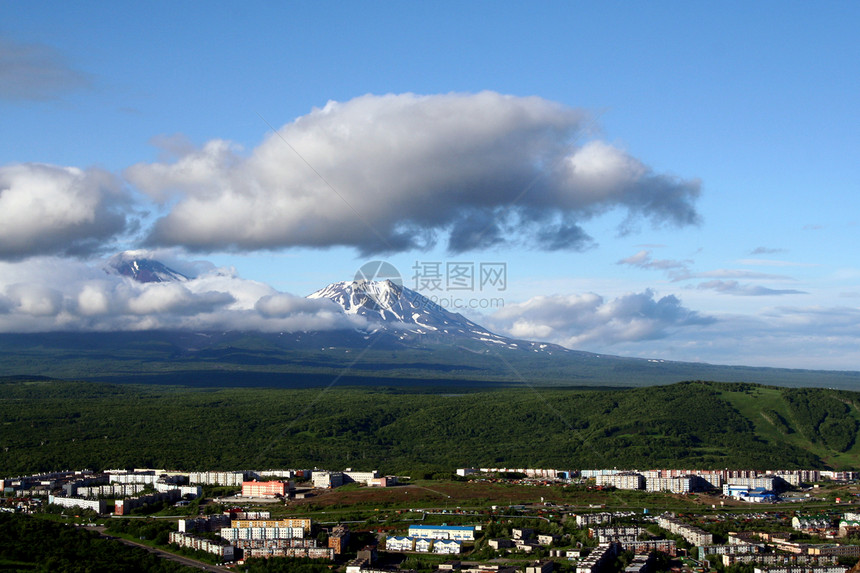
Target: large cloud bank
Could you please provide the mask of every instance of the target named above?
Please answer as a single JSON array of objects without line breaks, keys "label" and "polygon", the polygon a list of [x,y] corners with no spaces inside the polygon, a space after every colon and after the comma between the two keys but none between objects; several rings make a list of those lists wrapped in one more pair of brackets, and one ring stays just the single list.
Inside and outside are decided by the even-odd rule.
[{"label": "large cloud bank", "polygon": [[656,298],[654,291],[647,290],[641,293],[631,293],[609,300],[595,293],[572,295],[537,296],[522,303],[507,305],[489,317],[487,325],[497,330],[518,338],[551,341],[570,348],[592,348],[608,346],[623,342],[659,339],[690,326],[702,326],[712,324],[714,319],[683,307],[680,300],[672,295]]},{"label": "large cloud bank", "polygon": [[100,264],[90,265],[73,260],[44,257],[21,263],[0,263],[0,332],[95,331],[122,331],[164,329],[289,331],[312,331],[367,326],[360,318],[346,316],[338,306],[327,299],[312,300],[278,291],[263,283],[239,278],[231,269],[212,269],[185,282],[141,283],[105,271]]},{"label": "large cloud bank", "polygon": [[312,247],[351,246],[366,254],[425,248],[446,235],[450,252],[457,252],[517,241],[539,249],[583,249],[593,241],[580,224],[599,213],[618,208],[626,210],[629,223],[642,217],[657,225],[688,225],[699,221],[694,203],[700,192],[699,183],[658,174],[623,150],[597,140],[578,145],[589,129],[584,113],[537,97],[516,97],[485,92],[477,94],[363,96],[344,103],[332,102],[284,126],[246,156],[228,141],[214,140],[170,163],[136,164],[124,172],[129,182],[167,209],[147,234],[150,245],[178,246],[197,251],[274,249],[296,246]]},{"label": "large cloud bank", "polygon": [[0,168],[0,260],[15,260],[37,255],[56,254],[83,256],[98,251],[105,241],[126,230],[132,221],[129,197],[118,178],[100,169],[84,169],[37,164],[18,164]]}]

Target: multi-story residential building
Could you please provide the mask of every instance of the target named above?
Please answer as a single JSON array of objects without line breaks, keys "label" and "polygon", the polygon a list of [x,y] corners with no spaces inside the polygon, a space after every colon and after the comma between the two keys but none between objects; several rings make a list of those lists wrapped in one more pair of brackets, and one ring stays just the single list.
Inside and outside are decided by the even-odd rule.
[{"label": "multi-story residential building", "polygon": [[610,486],[618,489],[637,490],[645,488],[646,478],[641,474],[633,472],[621,472],[616,474],[599,475],[595,477],[596,485],[601,486]]},{"label": "multi-story residential building", "polygon": [[671,539],[641,540],[632,541],[628,541],[621,543],[622,549],[631,551],[637,554],[649,554],[654,551],[666,553],[671,556],[675,556],[677,552],[676,544],[675,540]]},{"label": "multi-story residential building", "polygon": [[514,540],[524,539],[528,539],[532,537],[534,533],[534,530],[530,528],[513,528],[511,531],[511,535]]},{"label": "multi-story residential building", "polygon": [[581,528],[591,525],[609,523],[612,521],[612,513],[596,513],[576,514],[575,519],[577,526]]},{"label": "multi-story residential building", "polygon": [[658,516],[656,521],[659,526],[675,534],[680,535],[688,542],[693,545],[713,545],[713,535],[704,531],[700,528],[685,523],[665,513],[664,515]]},{"label": "multi-story residential building", "polygon": [[106,502],[103,500],[91,500],[79,498],[71,498],[49,495],[48,502],[51,504],[58,505],[64,507],[77,507],[83,509],[89,509],[101,514],[106,513]]},{"label": "multi-story residential building", "polygon": [[366,471],[355,471],[349,468],[342,472],[344,479],[344,483],[349,483],[353,482],[362,484],[367,486],[372,485],[372,481],[380,478],[378,470]]},{"label": "multi-story residential building", "polygon": [[837,558],[833,556],[811,556],[803,554],[797,554],[787,555],[779,553],[762,553],[758,554],[729,554],[721,556],[722,563],[726,567],[739,563],[757,563],[761,565],[778,565],[782,566],[793,565],[832,565],[837,563]]},{"label": "multi-story residential building", "polygon": [[344,484],[344,476],[343,472],[314,471],[311,478],[313,487],[316,488],[334,488],[339,487]]},{"label": "multi-story residential building", "polygon": [[821,470],[820,473],[820,477],[824,479],[828,479],[838,481],[847,481],[854,480],[858,479],[858,472],[854,471],[843,471]]},{"label": "multi-story residential building", "polygon": [[757,567],[753,569],[754,573],[846,573],[850,569],[846,566],[836,565],[820,565],[814,566],[791,565],[787,566]]},{"label": "multi-story residential building", "polygon": [[792,519],[792,528],[799,531],[809,532],[822,531],[834,528],[834,525],[830,518],[826,515],[819,515],[817,516],[794,516]]},{"label": "multi-story residential building", "polygon": [[698,560],[704,561],[707,555],[730,555],[753,554],[763,553],[764,549],[764,544],[757,544],[755,545],[708,545],[698,546]]},{"label": "multi-story residential building", "polygon": [[165,492],[160,492],[131,498],[119,499],[115,501],[115,509],[114,513],[117,515],[128,515],[132,510],[143,506],[147,504],[152,504],[164,501],[171,502],[176,502],[181,496],[179,489],[172,489]]},{"label": "multi-story residential building", "polygon": [[232,510],[225,513],[233,520],[270,520],[271,516],[271,512],[267,511],[255,511],[251,512],[235,511]]},{"label": "multi-story residential building", "polygon": [[318,546],[317,540],[312,538],[282,538],[278,539],[237,539],[232,541],[232,544],[238,549],[273,548],[314,548]]},{"label": "multi-story residential building", "polygon": [[840,557],[860,557],[860,546],[856,545],[845,545],[830,544],[826,545],[809,545],[807,552],[809,555],[818,556],[824,555]]},{"label": "multi-story residential building", "polygon": [[255,497],[259,498],[272,497],[284,497],[288,494],[289,486],[288,482],[278,481],[274,481],[260,482],[255,480],[242,482],[242,497]]},{"label": "multi-story residential building", "polygon": [[280,547],[264,546],[264,547],[244,549],[244,558],[260,558],[283,557],[300,558],[323,559],[334,560],[334,553],[332,549],[325,547]]},{"label": "multi-story residential building", "polygon": [[156,470],[145,470],[129,472],[124,470],[111,470],[107,472],[110,483],[131,484],[142,484],[154,486],[160,476],[156,474]]},{"label": "multi-story residential building", "polygon": [[686,476],[680,476],[653,478],[646,478],[645,483],[645,490],[651,492],[666,492],[686,494],[696,490],[697,477],[688,475]]},{"label": "multi-story residential building", "polygon": [[624,573],[644,573],[648,571],[649,561],[649,557],[642,555],[637,555],[627,566],[624,571]]},{"label": "multi-story residential building", "polygon": [[598,476],[603,475],[610,475],[622,472],[626,470],[608,469],[597,469],[595,470],[581,470],[580,475],[583,479],[592,479]]},{"label": "multi-story residential building", "polygon": [[475,537],[474,534],[475,530],[474,526],[450,526],[444,525],[440,526],[432,525],[410,525],[408,534],[410,537],[432,539],[446,539],[464,541],[474,541]]},{"label": "multi-story residential building", "polygon": [[250,472],[242,471],[208,471],[204,472],[190,472],[189,477],[189,483],[192,485],[207,485],[228,486],[241,487]]},{"label": "multi-story residential building", "polygon": [[143,484],[110,484],[108,485],[84,486],[77,486],[75,495],[86,498],[113,497],[111,498],[133,496],[142,492],[147,486]]},{"label": "multi-story residential building", "polygon": [[247,520],[235,519],[232,523],[232,527],[239,528],[252,528],[256,527],[271,528],[275,527],[280,528],[291,528],[295,527],[302,528],[306,535],[310,533],[311,529],[311,520],[308,518],[287,518],[279,520]]},{"label": "multi-story residential building", "polygon": [[589,537],[596,538],[599,543],[610,543],[614,538],[621,537],[630,537],[637,538],[643,534],[644,530],[642,527],[630,525],[631,526],[597,526],[589,527],[588,531]]},{"label": "multi-story residential building", "polygon": [[304,530],[300,527],[247,527],[243,528],[235,527],[224,527],[220,529],[220,536],[228,541],[245,540],[268,540],[279,539],[304,538]]},{"label": "multi-story residential building", "polygon": [[343,525],[339,525],[333,528],[328,538],[328,547],[333,549],[336,555],[339,555],[346,551],[350,537],[349,529]]},{"label": "multi-story residential building", "polygon": [[554,569],[554,562],[550,561],[537,561],[527,565],[526,564],[525,573],[551,573]]},{"label": "multi-story residential building", "polygon": [[784,480],[772,475],[770,476],[736,477],[727,479],[723,489],[733,486],[746,486],[750,489],[763,489],[769,491],[778,491],[783,490]]},{"label": "multi-story residential building", "polygon": [[183,533],[200,532],[209,532],[218,531],[225,527],[229,527],[231,523],[230,515],[220,514],[208,516],[190,519],[179,519],[177,523],[178,531]]},{"label": "multi-story residential building", "polygon": [[225,561],[233,561],[235,558],[235,547],[222,541],[199,537],[180,532],[170,532],[169,537],[169,542],[183,547],[187,547],[215,554]]},{"label": "multi-story residential building", "polygon": [[614,544],[600,544],[586,557],[579,562],[576,567],[576,573],[598,573],[604,563],[617,555],[618,547]]}]

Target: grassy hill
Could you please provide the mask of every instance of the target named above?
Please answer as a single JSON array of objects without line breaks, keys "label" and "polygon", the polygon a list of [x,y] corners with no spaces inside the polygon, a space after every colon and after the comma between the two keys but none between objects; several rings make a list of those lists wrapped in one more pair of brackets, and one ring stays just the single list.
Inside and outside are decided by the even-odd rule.
[{"label": "grassy hill", "polygon": [[334,387],[320,389],[232,388],[197,388],[38,380],[7,379],[0,384],[0,476],[47,469],[151,466],[185,469],[259,469],[277,467],[375,468],[388,473],[425,474],[469,466],[545,467],[568,469],[607,467],[749,468],[764,469],[808,467],[860,468],[860,444],[855,440],[860,423],[860,393],[836,390],[782,388],[741,383],[687,382],[656,387],[615,390],[522,387],[484,391],[464,389],[432,392],[416,387]]}]

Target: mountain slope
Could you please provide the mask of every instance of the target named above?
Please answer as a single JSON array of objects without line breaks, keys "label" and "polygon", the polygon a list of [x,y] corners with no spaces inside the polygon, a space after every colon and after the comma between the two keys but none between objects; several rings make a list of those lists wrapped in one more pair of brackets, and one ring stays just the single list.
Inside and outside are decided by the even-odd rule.
[{"label": "mountain slope", "polygon": [[348,314],[361,316],[373,323],[376,329],[396,335],[401,339],[420,344],[434,343],[438,344],[461,345],[470,343],[473,348],[487,346],[517,350],[528,350],[540,352],[569,352],[559,345],[511,339],[491,332],[460,314],[449,311],[419,293],[388,280],[380,281],[356,280],[358,281],[333,283],[309,295],[311,299],[327,298],[335,302]]},{"label": "mountain slope", "polygon": [[[46,376],[55,378],[207,386],[269,386],[292,387],[327,386],[334,380],[342,384],[459,387],[466,385],[488,387],[532,385],[551,386],[633,387],[702,379],[730,382],[751,382],[783,386],[804,386],[854,389],[860,387],[860,373],[726,366],[619,357],[565,349],[556,345],[517,340],[495,334],[459,314],[448,311],[414,291],[388,281],[355,281],[332,284],[312,294],[310,298],[327,298],[338,304],[347,314],[364,317],[364,328],[294,332],[224,331],[149,331],[14,333],[0,334],[0,375]],[[138,253],[130,252],[115,256],[110,270],[138,281],[186,281],[187,277]]]},{"label": "mountain slope", "polygon": [[[852,468],[860,467],[860,447],[855,432],[836,444],[820,426],[860,426],[860,393],[817,389],[800,390],[753,385],[694,382],[625,390],[543,389],[538,390],[444,391],[392,388],[327,388],[323,400],[319,389],[289,391],[257,388],[193,389],[49,381],[0,380],[4,400],[0,401],[0,454],[6,474],[61,467],[156,467],[237,469],[265,464],[271,467],[342,467],[348,460],[386,472],[450,471],[457,467],[636,468],[737,469]],[[788,422],[791,431],[772,432],[764,414],[779,412]],[[814,416],[803,415],[803,402],[828,405]]]},{"label": "mountain slope", "polygon": [[160,282],[185,282],[190,278],[170,268],[158,261],[141,256],[138,252],[130,251],[118,254],[111,258],[106,269],[107,272],[113,272],[130,278],[135,281],[143,283]]}]

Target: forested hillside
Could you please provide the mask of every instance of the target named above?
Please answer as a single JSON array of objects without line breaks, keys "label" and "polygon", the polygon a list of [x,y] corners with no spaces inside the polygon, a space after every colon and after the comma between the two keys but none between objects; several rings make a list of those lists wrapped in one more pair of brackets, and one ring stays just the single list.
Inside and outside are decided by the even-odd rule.
[{"label": "forested hillside", "polygon": [[375,468],[388,473],[430,473],[468,466],[549,467],[572,469],[602,467],[644,468],[653,467],[708,468],[738,467],[764,469],[807,467],[860,467],[860,447],[855,440],[860,421],[860,393],[819,389],[792,389],[743,384],[695,382],[626,390],[544,389],[527,388],[443,394],[390,388],[272,389],[194,389],[165,386],[139,386],[45,380],[8,380],[0,385],[0,473],[7,475],[48,469],[150,466],[183,469],[240,469],[280,467]]}]

